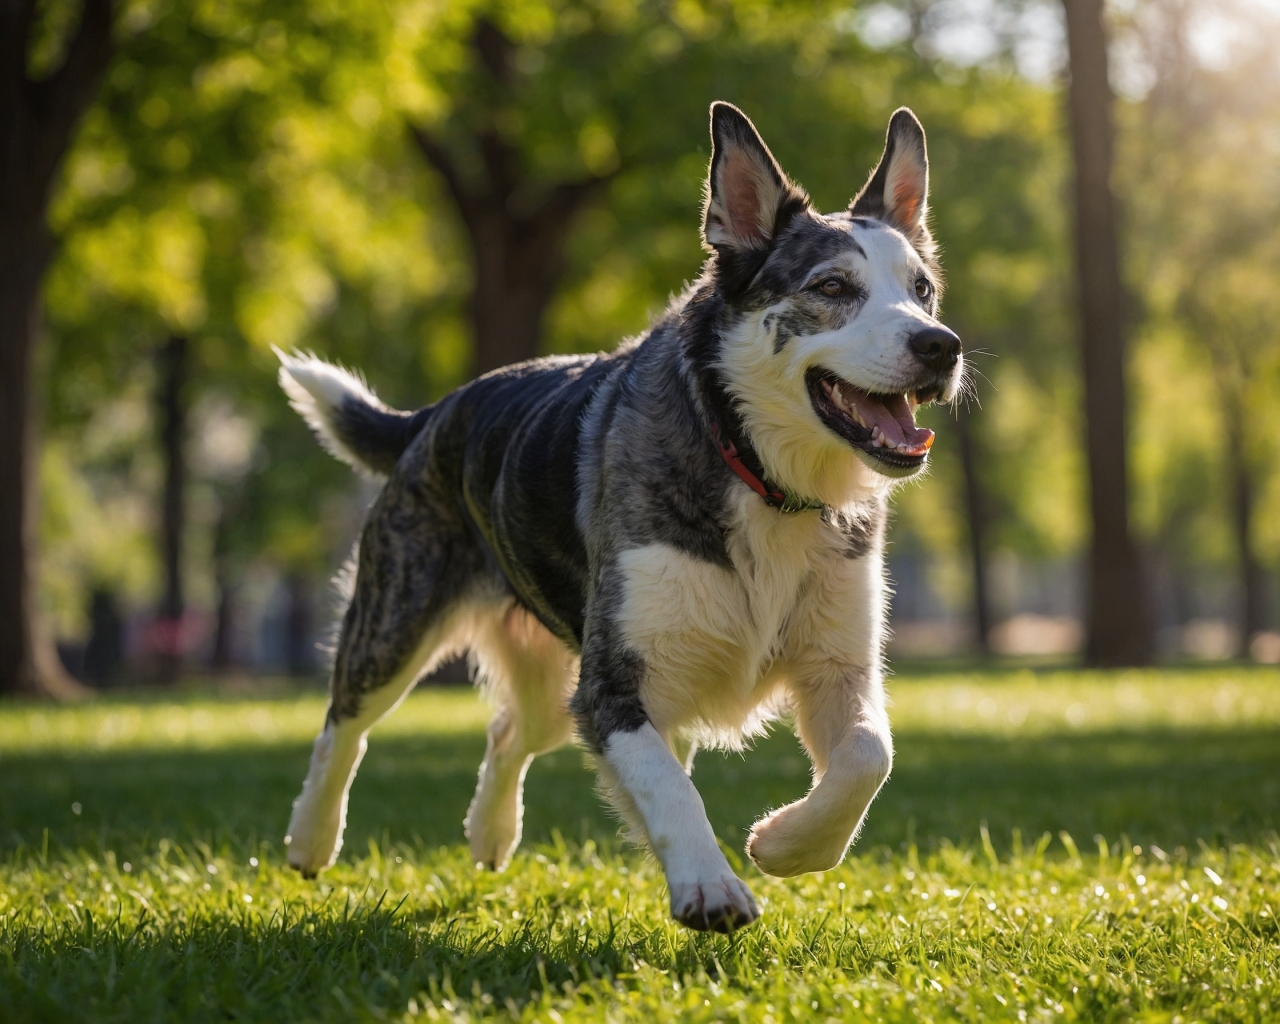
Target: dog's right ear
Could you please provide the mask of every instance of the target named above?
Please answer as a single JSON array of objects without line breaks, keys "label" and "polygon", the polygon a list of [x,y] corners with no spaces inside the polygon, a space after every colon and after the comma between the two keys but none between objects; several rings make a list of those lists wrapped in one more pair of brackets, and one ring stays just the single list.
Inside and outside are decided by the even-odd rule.
[{"label": "dog's right ear", "polygon": [[732,250],[767,251],[786,213],[793,213],[807,203],[804,193],[786,177],[750,120],[733,104],[717,101],[710,106],[712,151],[703,221],[703,237],[706,244],[717,251]]}]

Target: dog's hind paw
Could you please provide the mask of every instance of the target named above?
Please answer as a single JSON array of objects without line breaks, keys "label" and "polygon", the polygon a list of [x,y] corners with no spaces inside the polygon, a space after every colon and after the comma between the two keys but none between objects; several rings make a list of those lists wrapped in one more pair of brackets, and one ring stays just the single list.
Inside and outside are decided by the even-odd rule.
[{"label": "dog's hind paw", "polygon": [[684,883],[670,883],[671,912],[674,919],[691,928],[702,931],[731,932],[751,924],[760,916],[752,894],[744,883],[734,875],[729,875],[704,881]]}]

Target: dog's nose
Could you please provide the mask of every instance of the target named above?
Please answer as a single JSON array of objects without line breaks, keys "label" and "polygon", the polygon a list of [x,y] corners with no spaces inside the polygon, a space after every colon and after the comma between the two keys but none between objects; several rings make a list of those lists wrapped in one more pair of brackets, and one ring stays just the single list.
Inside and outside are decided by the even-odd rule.
[{"label": "dog's nose", "polygon": [[962,344],[960,339],[954,332],[943,326],[925,328],[909,338],[910,348],[921,362],[938,374],[946,374],[954,368],[962,351]]}]

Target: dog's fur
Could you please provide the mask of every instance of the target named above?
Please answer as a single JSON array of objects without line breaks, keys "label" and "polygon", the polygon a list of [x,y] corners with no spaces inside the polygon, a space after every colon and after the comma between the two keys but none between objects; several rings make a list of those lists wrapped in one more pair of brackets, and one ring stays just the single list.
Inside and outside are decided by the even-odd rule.
[{"label": "dog's fur", "polygon": [[933,435],[911,425],[905,401],[951,400],[962,374],[959,340],[937,322],[938,272],[928,225],[926,140],[915,116],[903,108],[890,121],[884,157],[848,211],[824,217],[784,174],[746,117],[728,104],[712,105],[712,155],[702,229],[710,254],[702,274],[646,334],[606,355],[535,360],[488,374],[413,415],[386,409],[356,377],[311,357],[282,356],[281,382],[296,407],[336,456],[388,479],[368,518],[333,668],[330,708],[289,827],[289,863],[309,876],[332,865],[340,847],[349,788],[372,726],[442,659],[466,649],[495,709],[466,830],[476,862],[501,869],[520,840],[523,778],[532,758],[578,736],[595,759],[605,793],[666,871],[673,916],[694,928],[732,929],[759,916],[752,896],[721,853],[689,774],[697,744],[737,748],[788,707],[815,770],[810,794],[756,822],[746,850],[763,872],[785,876],[830,868],[842,859],[893,762],[880,665],[885,612],[882,542],[885,499],[895,481],[921,471]]}]

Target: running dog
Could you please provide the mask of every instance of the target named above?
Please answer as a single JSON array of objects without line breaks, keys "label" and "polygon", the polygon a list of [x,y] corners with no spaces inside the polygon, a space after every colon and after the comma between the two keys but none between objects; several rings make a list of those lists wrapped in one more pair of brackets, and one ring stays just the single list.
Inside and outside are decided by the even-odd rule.
[{"label": "running dog", "polygon": [[928,171],[924,130],[905,107],[891,116],[883,157],[847,210],[824,216],[782,170],[748,118],[732,104],[711,106],[712,150],[701,229],[708,255],[701,275],[643,335],[606,354],[538,359],[489,373],[415,413],[390,410],[354,375],[312,357],[281,354],[280,382],[295,407],[335,456],[387,480],[364,526],[332,671],[329,709],[286,835],[288,863],[309,877],[333,864],[341,844],[349,790],[372,727],[442,660],[468,650],[474,672],[495,708],[465,830],[476,862],[501,870],[521,838],[523,779],[534,757],[578,737],[595,761],[604,794],[665,870],[672,916],[694,929],[733,930],[758,918],[758,907],[718,846],[689,772],[698,745],[737,749],[787,710],[813,764],[813,784],[806,797],[766,814],[752,829],[745,849],[760,871],[780,877],[831,869],[844,857],[893,762],[881,667],[886,608],[883,544],[886,498],[895,485],[924,471],[934,434],[914,422],[917,406],[953,400],[962,378],[962,341],[939,321],[940,275],[928,222]]}]

